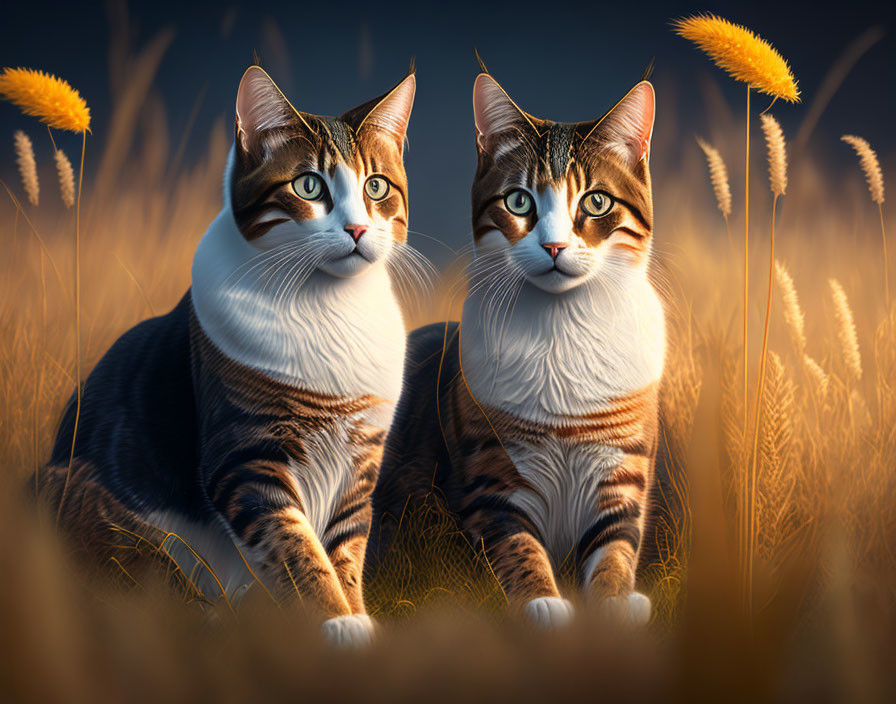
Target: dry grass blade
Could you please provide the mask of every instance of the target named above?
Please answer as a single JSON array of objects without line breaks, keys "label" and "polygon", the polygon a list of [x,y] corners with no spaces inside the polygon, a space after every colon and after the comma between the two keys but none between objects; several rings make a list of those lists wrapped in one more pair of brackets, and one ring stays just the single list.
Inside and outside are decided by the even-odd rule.
[{"label": "dry grass blade", "polygon": [[29,202],[36,207],[39,203],[39,184],[32,141],[23,131],[19,130],[14,133],[14,144],[16,155],[16,161],[22,183]]}]

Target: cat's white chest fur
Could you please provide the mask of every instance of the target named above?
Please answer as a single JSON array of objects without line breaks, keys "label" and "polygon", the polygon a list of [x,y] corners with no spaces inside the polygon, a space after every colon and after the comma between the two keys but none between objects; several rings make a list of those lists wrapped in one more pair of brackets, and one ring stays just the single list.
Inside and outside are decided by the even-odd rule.
[{"label": "cat's white chest fur", "polygon": [[405,331],[400,308],[393,294],[385,264],[381,261],[356,277],[340,279],[319,272],[311,274],[298,290],[282,296],[286,279],[296,267],[283,266],[279,268],[245,240],[235,225],[230,209],[225,207],[206,232],[197,250],[193,265],[192,299],[200,325],[210,339],[226,356],[284,382],[320,393],[347,396],[374,395],[395,403],[400,393],[405,344]]},{"label": "cat's white chest fur", "polygon": [[637,391],[661,379],[665,353],[665,332],[662,304],[646,276],[633,275],[623,286],[589,282],[565,294],[554,295],[525,284],[511,312],[495,315],[482,294],[476,293],[466,300],[462,319],[461,356],[465,377],[476,399],[482,404],[496,407],[524,419],[550,425],[566,423],[571,417],[600,411],[611,400]]},{"label": "cat's white chest fur", "polygon": [[511,497],[511,502],[523,510],[538,528],[550,556],[559,565],[575,547],[583,534],[592,526],[599,516],[597,499],[599,484],[622,462],[623,452],[617,448],[553,437],[546,435],[534,443],[507,442],[505,446],[516,468],[533,489],[516,490]]}]

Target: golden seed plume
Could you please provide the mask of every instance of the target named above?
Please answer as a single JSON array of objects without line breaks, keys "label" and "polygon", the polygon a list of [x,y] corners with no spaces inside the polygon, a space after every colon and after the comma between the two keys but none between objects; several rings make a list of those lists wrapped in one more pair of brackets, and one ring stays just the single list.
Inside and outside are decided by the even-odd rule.
[{"label": "golden seed plume", "polygon": [[844,362],[856,381],[860,380],[862,376],[862,365],[854,319],[846,294],[840,283],[835,279],[831,278],[829,280],[838,328],[837,333]]},{"label": "golden seed plume", "polygon": [[25,192],[30,203],[36,206],[39,202],[39,184],[33,147],[31,140],[25,133],[20,130],[14,133],[14,143],[16,155],[16,161]]},{"label": "golden seed plume", "polygon": [[775,277],[781,292],[784,309],[784,318],[794,346],[800,354],[804,353],[807,343],[805,332],[805,319],[800,304],[798,295],[792,278],[784,265],[776,259],[775,264]]},{"label": "golden seed plume", "polygon": [[812,379],[818,397],[822,399],[826,398],[829,386],[829,377],[815,360],[807,354],[803,354],[803,359],[804,367],[810,379]]},{"label": "golden seed plume", "polygon": [[711,182],[714,190],[719,209],[725,218],[730,216],[732,200],[728,177],[727,168],[718,150],[713,147],[701,138],[697,136],[697,143],[703,151],[706,157],[710,173]]},{"label": "golden seed plume", "polygon": [[90,121],[90,114],[88,106],[78,92],[65,81],[44,72],[21,68],[5,68],[0,77],[0,97],[15,104],[27,115],[36,117],[51,127],[81,133],[89,131]]},{"label": "golden seed plume", "polygon": [[55,158],[62,199],[66,207],[70,208],[74,205],[75,199],[75,187],[73,169],[70,161],[63,151],[56,149]]},{"label": "golden seed plume", "polygon": [[785,195],[787,184],[787,170],[786,145],[783,132],[777,120],[771,114],[761,114],[762,127],[765,137],[768,151],[769,175],[772,193],[776,196]]},{"label": "golden seed plume", "polygon": [[791,102],[799,102],[800,94],[793,74],[786,60],[767,42],[746,28],[710,14],[674,20],[673,26],[676,33],[694,43],[735,80],[744,82],[757,91]]},{"label": "golden seed plume", "polygon": [[883,176],[876,153],[871,147],[867,140],[854,135],[845,135],[840,138],[853,147],[860,159],[861,166],[866,178],[873,202],[879,205],[884,204],[884,185]]}]

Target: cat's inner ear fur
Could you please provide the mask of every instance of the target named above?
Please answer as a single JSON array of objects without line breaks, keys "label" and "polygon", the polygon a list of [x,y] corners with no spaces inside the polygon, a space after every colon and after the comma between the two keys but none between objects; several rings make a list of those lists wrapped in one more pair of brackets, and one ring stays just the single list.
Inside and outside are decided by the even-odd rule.
[{"label": "cat's inner ear fur", "polygon": [[353,126],[358,133],[366,129],[376,130],[389,136],[395,141],[399,149],[402,150],[407,131],[416,90],[416,80],[413,72],[386,94],[353,109],[344,114],[340,119]]},{"label": "cat's inner ear fur", "polygon": [[585,140],[595,140],[601,151],[609,152],[631,168],[643,160],[646,166],[649,160],[650,147],[655,115],[655,96],[653,87],[648,81],[641,81],[623,99],[592,127]]},{"label": "cat's inner ear fur", "polygon": [[512,100],[498,83],[488,73],[482,73],[475,79],[473,95],[473,104],[477,144],[480,149],[487,152],[494,152],[502,143],[519,141],[526,130],[533,127],[531,120]]},{"label": "cat's inner ear fur", "polygon": [[304,122],[302,118],[285,97],[267,73],[258,66],[252,66],[244,74],[239,86],[236,104],[236,138],[241,149],[247,153],[257,153],[263,137],[268,133]]}]

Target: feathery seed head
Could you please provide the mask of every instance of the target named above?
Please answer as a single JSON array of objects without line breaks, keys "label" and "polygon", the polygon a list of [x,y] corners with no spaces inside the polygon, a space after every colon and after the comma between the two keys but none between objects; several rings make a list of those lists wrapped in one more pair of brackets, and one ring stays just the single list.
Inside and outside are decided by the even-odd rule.
[{"label": "feathery seed head", "polygon": [[791,102],[799,102],[800,96],[794,76],[787,62],[770,44],[746,28],[710,14],[678,19],[673,24],[676,33],[695,44],[734,79],[747,83],[752,89]]},{"label": "feathery seed head", "polygon": [[25,133],[20,130],[14,133],[14,144],[16,155],[16,161],[25,192],[30,203],[36,206],[39,202],[39,184],[32,142]]},{"label": "feathery seed head", "polygon": [[730,215],[732,198],[728,178],[727,168],[718,150],[713,147],[701,138],[697,137],[697,142],[707,158],[711,181],[715,194],[719,210],[726,218]]},{"label": "feathery seed head", "polygon": [[784,308],[784,318],[794,345],[799,353],[804,353],[807,343],[805,332],[805,319],[800,304],[798,295],[792,278],[784,265],[776,259],[775,264],[775,277],[781,292]]},{"label": "feathery seed head", "polygon": [[90,114],[88,106],[80,94],[65,81],[44,72],[21,68],[5,68],[0,77],[0,97],[15,104],[27,115],[36,117],[51,127],[81,133],[89,131],[90,121]]},{"label": "feathery seed head", "polygon": [[837,334],[841,347],[841,353],[844,361],[856,382],[862,378],[862,364],[853,314],[843,287],[836,279],[829,279],[834,307],[834,311],[838,326]]},{"label": "feathery seed head", "polygon": [[67,208],[71,208],[74,204],[75,200],[75,190],[73,169],[70,161],[66,155],[60,150],[56,150],[55,155],[55,159],[59,181],[62,200]]},{"label": "feathery seed head", "polygon": [[803,359],[804,367],[810,379],[812,379],[816,392],[819,398],[824,399],[827,395],[829,384],[829,377],[815,360],[807,354],[803,354]]},{"label": "feathery seed head", "polygon": [[852,146],[860,158],[860,164],[866,178],[873,202],[879,205],[884,204],[884,184],[882,171],[876,154],[866,139],[853,135],[843,135],[841,139]]},{"label": "feathery seed head", "polygon": [[776,119],[770,114],[761,114],[762,129],[765,136],[768,152],[769,174],[772,193],[776,196],[784,195],[787,187],[787,174],[786,145],[782,129]]}]

